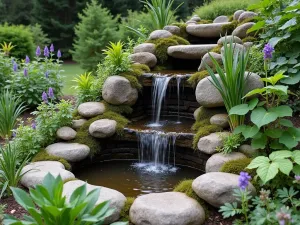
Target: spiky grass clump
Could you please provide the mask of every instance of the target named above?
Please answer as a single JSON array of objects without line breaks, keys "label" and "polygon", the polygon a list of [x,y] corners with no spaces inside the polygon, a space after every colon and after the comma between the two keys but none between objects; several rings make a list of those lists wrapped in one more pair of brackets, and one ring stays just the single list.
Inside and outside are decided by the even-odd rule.
[{"label": "spiky grass clump", "polygon": [[103,100],[102,102],[105,106],[106,111],[110,111],[120,114],[126,114],[128,115],[132,113],[133,112],[133,108],[132,110],[131,106],[127,105],[112,105]]},{"label": "spiky grass clump", "polygon": [[237,20],[233,20],[230,24],[226,24],[222,25],[222,33],[226,33],[227,35],[231,34],[238,25],[238,21]]},{"label": "spiky grass clump", "polygon": [[69,171],[71,170],[71,166],[70,163],[69,163],[64,159],[60,157],[48,154],[46,150],[42,150],[34,156],[32,160],[32,162],[47,161],[56,161],[60,162],[64,165],[65,169],[69,170]]},{"label": "spiky grass clump", "polygon": [[130,209],[133,203],[136,198],[132,197],[127,197],[125,204],[120,213],[120,217],[119,221],[130,221],[129,214]]},{"label": "spiky grass clump", "polygon": [[207,70],[202,70],[204,71],[197,72],[193,74],[192,75],[188,80],[187,80],[190,85],[195,88],[200,81],[204,78],[208,76],[209,76],[209,74]]},{"label": "spiky grass clump", "polygon": [[206,125],[208,126],[200,127],[194,137],[193,142],[193,147],[196,151],[197,150],[197,146],[199,141],[199,139],[212,133],[218,132],[222,132],[220,131],[224,130],[220,127],[216,125]]},{"label": "spiky grass clump", "polygon": [[211,50],[209,51],[212,52],[216,53],[221,54],[221,51],[222,45],[218,45]]}]

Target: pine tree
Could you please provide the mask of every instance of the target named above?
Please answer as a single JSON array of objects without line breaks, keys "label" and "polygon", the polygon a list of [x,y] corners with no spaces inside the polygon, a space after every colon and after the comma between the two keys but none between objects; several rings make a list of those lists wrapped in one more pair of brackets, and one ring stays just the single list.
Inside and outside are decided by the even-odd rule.
[{"label": "pine tree", "polygon": [[90,71],[94,71],[101,60],[103,58],[102,51],[107,45],[111,41],[115,41],[119,39],[117,22],[119,18],[113,18],[108,9],[104,8],[101,4],[98,4],[96,0],[92,0],[91,3],[88,3],[85,9],[79,15],[80,22],[76,25],[75,30],[76,37],[73,45],[74,49],[71,52],[74,60],[80,63],[81,67]]},{"label": "pine tree", "polygon": [[100,0],[100,2],[103,6],[107,8],[111,11],[112,15],[117,16],[115,15],[120,15],[123,17],[128,15],[128,10],[136,11],[140,11],[143,7],[143,4],[138,0]]}]

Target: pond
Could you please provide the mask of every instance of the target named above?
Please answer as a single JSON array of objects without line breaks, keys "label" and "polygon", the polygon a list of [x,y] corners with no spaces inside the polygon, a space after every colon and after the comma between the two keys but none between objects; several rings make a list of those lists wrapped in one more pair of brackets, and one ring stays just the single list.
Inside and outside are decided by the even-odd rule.
[{"label": "pond", "polygon": [[175,185],[184,179],[194,179],[203,174],[201,171],[189,167],[179,166],[173,167],[163,173],[159,173],[154,170],[150,170],[151,165],[142,163],[137,163],[134,161],[115,160],[117,161],[107,161],[86,166],[74,173],[78,179],[86,181],[90,184],[114,189],[122,193],[127,197],[136,197],[140,195],[151,193],[165,192],[172,191]]}]

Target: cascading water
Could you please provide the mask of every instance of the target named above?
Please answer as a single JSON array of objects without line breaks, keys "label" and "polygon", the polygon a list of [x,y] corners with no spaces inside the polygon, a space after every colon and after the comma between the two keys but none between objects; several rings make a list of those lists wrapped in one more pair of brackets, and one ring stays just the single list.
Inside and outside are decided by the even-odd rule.
[{"label": "cascading water", "polygon": [[177,86],[177,102],[178,106],[177,119],[177,123],[180,123],[180,87],[181,81],[184,76],[182,75],[178,75],[176,76]]}]

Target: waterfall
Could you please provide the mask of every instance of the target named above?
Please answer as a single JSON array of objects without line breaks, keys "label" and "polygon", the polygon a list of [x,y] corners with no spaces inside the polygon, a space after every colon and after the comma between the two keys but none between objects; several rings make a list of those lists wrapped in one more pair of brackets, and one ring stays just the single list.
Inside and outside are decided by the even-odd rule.
[{"label": "waterfall", "polygon": [[177,102],[178,106],[177,119],[177,123],[180,123],[180,87],[181,81],[184,76],[182,75],[178,75],[176,76],[177,86]]}]

